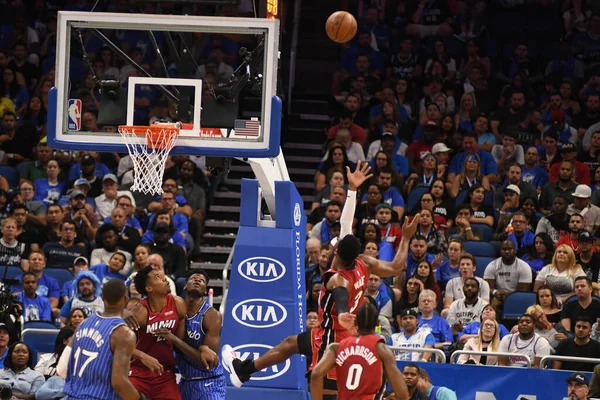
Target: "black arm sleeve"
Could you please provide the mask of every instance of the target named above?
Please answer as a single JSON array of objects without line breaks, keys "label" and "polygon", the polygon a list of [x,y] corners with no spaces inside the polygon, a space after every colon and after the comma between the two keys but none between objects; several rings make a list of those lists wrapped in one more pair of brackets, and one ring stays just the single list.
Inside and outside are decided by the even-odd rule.
[{"label": "black arm sleeve", "polygon": [[348,308],[349,294],[347,289],[343,287],[335,287],[332,292],[333,298],[336,306],[336,310],[338,315],[345,312],[348,312]]}]

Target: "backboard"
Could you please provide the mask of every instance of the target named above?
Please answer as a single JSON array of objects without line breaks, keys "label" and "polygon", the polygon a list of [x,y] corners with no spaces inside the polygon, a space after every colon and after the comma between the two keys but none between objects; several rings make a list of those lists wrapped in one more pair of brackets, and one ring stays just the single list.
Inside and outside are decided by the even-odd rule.
[{"label": "backboard", "polygon": [[56,85],[49,92],[48,144],[55,149],[127,152],[126,146],[117,130],[119,125],[149,125],[155,122],[182,122],[184,127],[171,154],[237,157],[275,157],[279,152],[282,101],[276,96],[278,59],[279,20],[268,19],[76,12],[60,11],[58,15],[55,78]]}]

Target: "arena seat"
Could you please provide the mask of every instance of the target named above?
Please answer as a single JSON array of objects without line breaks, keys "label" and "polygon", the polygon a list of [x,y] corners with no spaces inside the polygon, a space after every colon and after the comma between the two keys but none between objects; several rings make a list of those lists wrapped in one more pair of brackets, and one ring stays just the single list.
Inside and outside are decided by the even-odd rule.
[{"label": "arena seat", "polygon": [[71,271],[65,269],[55,268],[44,268],[44,274],[57,280],[59,284],[59,288],[63,289],[62,288],[65,283],[72,280],[73,278]]},{"label": "arena seat", "polygon": [[495,258],[495,251],[493,246],[489,243],[482,241],[465,241],[464,244],[464,251],[471,254],[475,257],[484,257]]},{"label": "arena seat", "polygon": [[0,176],[1,176],[7,179],[8,183],[11,188],[17,187],[19,185],[20,177],[18,170],[10,166],[0,166]]},{"label": "arena seat", "polygon": [[41,354],[48,353],[52,353],[54,350],[55,341],[59,331],[58,329],[50,329],[28,328],[23,330],[22,335],[22,341],[26,343],[31,349],[31,358],[34,366],[37,364],[38,358]]},{"label": "arena seat", "polygon": [[21,276],[24,272],[25,271],[21,268],[16,266],[0,266],[0,279],[6,278],[9,279],[15,279]]},{"label": "arena seat", "polygon": [[428,187],[418,187],[413,189],[412,189],[408,195],[407,206],[407,212],[410,212],[417,204],[423,194],[429,191],[431,189]]},{"label": "arena seat", "polygon": [[494,259],[489,257],[475,257],[476,266],[475,275],[478,277],[483,278],[485,270],[487,267]]},{"label": "arena seat", "polygon": [[28,329],[57,329],[57,328],[52,322],[46,321],[28,321],[23,324],[23,330]]},{"label": "arena seat", "polygon": [[536,293],[532,292],[514,292],[507,296],[505,300],[504,305],[502,320],[509,320],[514,322],[522,315],[523,315],[528,307],[535,304],[536,298]]},{"label": "arena seat", "polygon": [[473,228],[477,228],[481,230],[484,236],[480,238],[482,241],[489,242],[492,240],[493,232],[494,232],[492,228],[488,225],[484,224],[471,224],[472,229]]}]

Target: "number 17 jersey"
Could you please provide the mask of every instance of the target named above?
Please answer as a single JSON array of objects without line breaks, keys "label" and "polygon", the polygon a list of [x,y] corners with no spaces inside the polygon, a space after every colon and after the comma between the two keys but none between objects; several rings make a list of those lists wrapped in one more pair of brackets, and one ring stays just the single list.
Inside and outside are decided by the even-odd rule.
[{"label": "number 17 jersey", "polygon": [[66,383],[64,389],[68,399],[78,399],[117,400],[121,399],[114,390],[111,383],[113,354],[110,347],[110,337],[115,328],[126,324],[122,318],[114,317],[107,318],[94,314],[82,322],[76,331],[72,345],[72,350],[68,365]]}]

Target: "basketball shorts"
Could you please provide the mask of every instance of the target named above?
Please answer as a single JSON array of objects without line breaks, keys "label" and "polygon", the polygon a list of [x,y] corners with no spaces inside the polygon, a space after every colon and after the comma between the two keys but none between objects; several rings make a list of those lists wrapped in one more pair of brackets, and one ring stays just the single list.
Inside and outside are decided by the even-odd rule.
[{"label": "basketball shorts", "polygon": [[179,387],[182,400],[225,400],[226,394],[226,388],[227,384],[225,376],[222,375],[214,378],[199,380],[188,380],[182,379],[179,384]]},{"label": "basketball shorts", "polygon": [[165,370],[161,375],[153,373],[147,368],[141,369],[135,368],[130,371],[129,379],[136,389],[145,395],[148,399],[155,400],[181,400],[179,388],[176,381],[176,377],[173,371],[169,370]]}]

